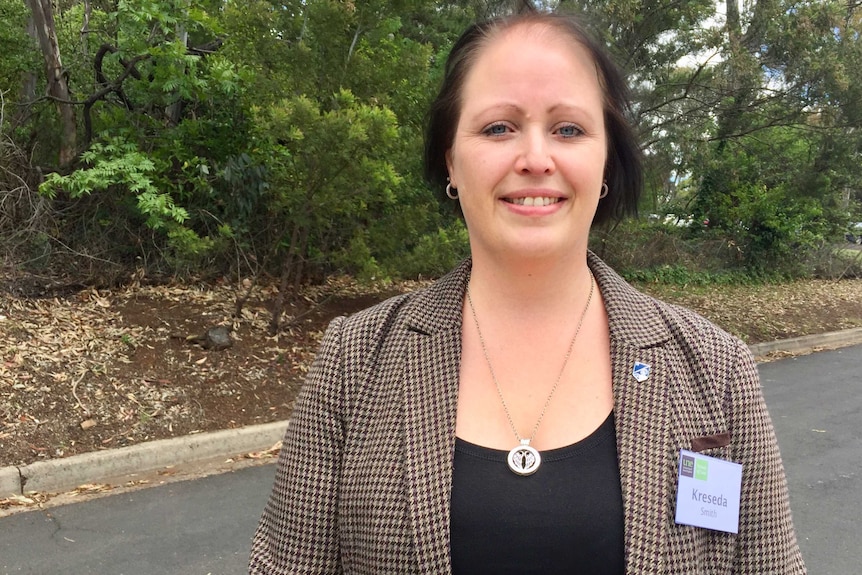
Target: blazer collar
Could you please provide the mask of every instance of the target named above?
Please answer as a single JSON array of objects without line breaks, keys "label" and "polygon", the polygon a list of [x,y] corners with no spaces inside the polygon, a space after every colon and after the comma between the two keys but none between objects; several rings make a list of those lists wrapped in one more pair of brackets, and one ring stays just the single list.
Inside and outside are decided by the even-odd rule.
[{"label": "blazer collar", "polygon": [[[593,253],[588,251],[587,262],[595,277],[607,310],[612,339],[624,341],[638,348],[648,348],[661,345],[670,339],[671,335],[654,299],[637,291]],[[468,258],[461,262],[455,269],[420,293],[407,306],[407,326],[427,335],[443,329],[451,329],[456,325],[460,330],[463,301],[473,262]]]},{"label": "blazer collar", "polygon": [[671,339],[671,334],[660,312],[656,300],[634,289],[620,276],[592,252],[588,252],[587,258],[588,264],[595,277],[604,301],[609,321],[611,339],[623,341],[632,346],[643,349],[662,345]]},{"label": "blazer collar", "polygon": [[454,270],[412,298],[405,309],[406,336],[403,361],[405,460],[405,478],[419,571],[425,575],[451,574],[449,535],[451,485],[461,352],[461,328],[463,299],[469,277],[470,263],[468,259]]},{"label": "blazer collar", "polygon": [[[625,518],[626,573],[642,575],[664,573],[668,534],[668,501],[671,495],[675,470],[673,457],[667,457],[671,446],[671,414],[669,394],[672,383],[672,363],[667,356],[667,344],[672,337],[667,320],[662,313],[662,304],[634,289],[591,252],[588,261],[601,290],[607,312],[610,332],[612,374],[617,447]],[[635,364],[646,364],[650,370],[647,377],[634,377]]]},{"label": "blazer collar", "polygon": [[424,290],[420,291],[407,305],[406,314],[406,323],[409,328],[429,335],[439,331],[457,329],[459,336],[461,327],[463,303],[472,265],[472,260],[468,258],[461,262],[456,268]]}]

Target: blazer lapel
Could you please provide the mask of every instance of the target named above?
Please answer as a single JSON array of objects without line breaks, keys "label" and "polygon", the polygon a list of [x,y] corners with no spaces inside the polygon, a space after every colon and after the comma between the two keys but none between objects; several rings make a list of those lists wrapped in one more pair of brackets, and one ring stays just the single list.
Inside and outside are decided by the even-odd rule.
[{"label": "blazer lapel", "polygon": [[[587,258],[601,290],[609,320],[611,339],[611,354],[617,445],[625,514],[626,572],[631,575],[656,574],[664,573],[668,538],[668,506],[673,504],[671,499],[675,469],[668,469],[671,422],[668,378],[669,368],[664,345],[671,338],[666,325],[650,299],[632,288],[592,253]],[[649,365],[648,377],[634,375],[635,363]]]},{"label": "blazer lapel", "polygon": [[410,510],[420,572],[435,575],[451,573],[449,541],[450,496],[461,350],[461,318],[463,295],[469,275],[469,261],[465,263],[413,302],[408,313],[408,340],[406,348],[404,377],[405,395],[405,470]]},{"label": "blazer lapel", "polygon": [[[639,575],[664,573],[664,559],[667,546],[668,528],[667,524],[670,486],[667,468],[670,424],[665,366],[661,349],[642,349],[618,340],[612,340],[612,359],[617,445],[625,514],[626,573]],[[632,373],[636,362],[649,365],[651,372],[646,380],[638,381]]]}]

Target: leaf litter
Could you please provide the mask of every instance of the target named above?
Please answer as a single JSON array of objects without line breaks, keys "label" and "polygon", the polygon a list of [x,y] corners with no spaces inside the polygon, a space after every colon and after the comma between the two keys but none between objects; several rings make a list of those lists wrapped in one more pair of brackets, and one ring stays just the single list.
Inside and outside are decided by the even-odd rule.
[{"label": "leaf litter", "polygon": [[[25,298],[0,290],[0,466],[17,465],[187,434],[231,428],[286,419],[328,321],[334,316],[357,311],[393,294],[393,288],[366,289],[343,277],[305,291],[301,304],[290,310],[287,326],[275,337],[267,335],[270,314],[267,308],[276,287],[263,287],[246,304],[239,319],[234,317],[236,287],[223,282],[210,285],[133,286],[112,291],[88,289],[62,297]],[[231,326],[232,347],[220,351],[208,350],[190,341],[217,325]]]},{"label": "leaf litter", "polygon": [[[304,291],[301,304],[291,310],[286,327],[275,337],[268,336],[269,306],[276,288],[263,286],[246,304],[239,318],[233,317],[237,287],[224,282],[205,285],[132,286],[113,290],[86,289],[63,297],[25,298],[0,290],[0,466],[18,465],[181,435],[225,429],[286,419],[328,321],[333,317],[357,311],[398,292],[415,289],[425,282],[373,287],[360,286],[348,278],[337,278]],[[862,280],[806,280],[780,285],[701,287],[685,287],[648,284],[637,287],[664,300],[690,307],[749,343],[753,343],[862,326]],[[214,352],[188,342],[215,325],[231,325],[233,346]],[[0,500],[0,508],[42,505],[45,495],[32,493]],[[260,460],[277,457],[279,444],[267,450],[238,458]],[[82,486],[85,492],[109,487]]]}]

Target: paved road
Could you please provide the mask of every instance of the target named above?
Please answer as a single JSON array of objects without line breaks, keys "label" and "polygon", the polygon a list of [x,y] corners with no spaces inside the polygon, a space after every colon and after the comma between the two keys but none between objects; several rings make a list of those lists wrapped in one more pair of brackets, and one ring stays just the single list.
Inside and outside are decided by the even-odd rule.
[{"label": "paved road", "polygon": [[[272,480],[274,466],[267,465],[197,480],[173,484],[0,519],[0,574],[87,575],[223,575],[244,573],[249,543]],[[797,531],[811,575],[839,575],[858,572],[862,524],[862,437],[862,345],[849,348],[761,365],[764,390],[775,423],[787,470]]]},{"label": "paved road", "polygon": [[862,452],[862,345],[848,348],[760,365],[765,397],[775,424],[788,477],[793,513],[801,548],[809,571],[813,575],[843,575],[859,572],[862,561]]},{"label": "paved road", "polygon": [[42,512],[31,512],[0,518],[0,575],[224,575],[245,573],[251,539],[273,481],[275,465],[263,465],[234,472],[166,485],[49,509]]}]

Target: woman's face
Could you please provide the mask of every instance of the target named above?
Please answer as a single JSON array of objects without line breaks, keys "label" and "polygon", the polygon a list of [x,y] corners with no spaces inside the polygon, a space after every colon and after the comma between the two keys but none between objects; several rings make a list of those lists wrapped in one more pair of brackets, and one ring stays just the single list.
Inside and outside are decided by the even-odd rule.
[{"label": "woman's face", "polygon": [[461,111],[452,146],[447,153],[447,165],[452,185],[457,191],[470,236],[473,257],[520,257],[533,258],[564,257],[581,254],[586,250],[590,226],[599,201],[607,152],[602,93],[594,63],[583,48],[573,40],[552,29],[535,25],[521,25],[502,32],[482,48],[465,79],[461,96]]}]

